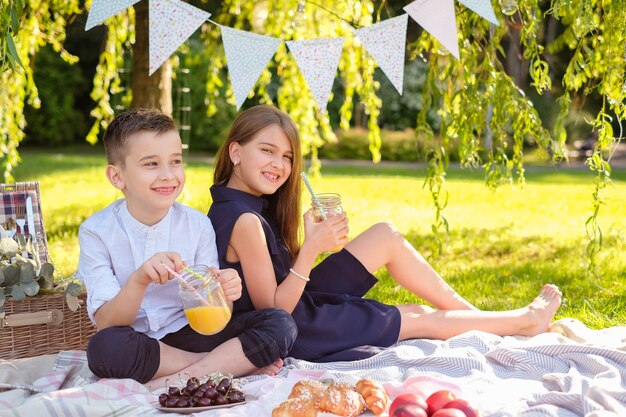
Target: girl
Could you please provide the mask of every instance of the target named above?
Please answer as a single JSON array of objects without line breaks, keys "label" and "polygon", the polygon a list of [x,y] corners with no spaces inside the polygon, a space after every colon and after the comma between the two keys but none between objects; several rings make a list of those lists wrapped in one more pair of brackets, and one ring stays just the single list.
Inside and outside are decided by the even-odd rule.
[{"label": "girl", "polygon": [[[480,330],[500,335],[518,335],[531,336],[545,331],[560,304],[561,294],[556,286],[546,285],[530,304],[520,309],[498,312],[480,311],[454,291],[396,229],[388,223],[378,223],[348,242],[348,220],[344,212],[316,224],[310,210],[304,214],[304,240],[300,247],[298,237],[301,201],[300,173],[302,165],[299,135],[296,126],[286,113],[269,106],[257,106],[242,112],[235,121],[216,158],[214,184],[211,188],[213,203],[208,214],[215,228],[220,267],[237,269],[243,281],[243,295],[235,304],[235,312],[275,307],[291,313],[298,326],[298,336],[289,356],[312,361],[356,360],[366,357],[401,340],[412,338],[446,339],[470,330]],[[378,280],[371,274],[384,265],[399,284],[437,308],[413,304],[393,306],[361,298]],[[346,245],[343,250],[329,256],[313,269],[316,256],[338,245]]]}]

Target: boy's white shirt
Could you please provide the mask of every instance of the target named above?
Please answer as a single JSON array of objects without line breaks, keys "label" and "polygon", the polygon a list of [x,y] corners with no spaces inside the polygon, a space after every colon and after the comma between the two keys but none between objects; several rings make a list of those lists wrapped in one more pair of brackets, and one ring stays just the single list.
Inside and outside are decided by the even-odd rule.
[{"label": "boy's white shirt", "polygon": [[[211,222],[206,215],[194,209],[175,202],[161,222],[149,227],[135,219],[128,211],[125,199],[120,199],[85,220],[79,230],[80,255],[77,275],[87,288],[87,309],[90,319],[95,322],[94,315],[98,308],[108,301],[115,297],[132,273],[136,270],[148,259],[158,252],[177,252],[188,265],[199,264],[219,267],[215,235]],[[183,311],[176,280],[172,280],[163,285],[151,284],[146,290],[140,309],[131,327],[157,340],[168,334],[177,331],[188,323]]]}]

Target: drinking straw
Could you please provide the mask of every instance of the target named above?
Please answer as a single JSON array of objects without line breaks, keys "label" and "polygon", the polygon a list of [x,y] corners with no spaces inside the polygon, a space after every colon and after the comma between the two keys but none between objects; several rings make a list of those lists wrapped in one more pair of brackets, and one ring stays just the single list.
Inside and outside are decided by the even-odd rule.
[{"label": "drinking straw", "polygon": [[320,213],[323,219],[326,220],[326,214],[323,209],[321,204],[316,195],[305,173],[301,171],[301,176],[312,197],[314,204],[320,209]]},{"label": "drinking straw", "polygon": [[[203,304],[209,305],[208,301],[197,291],[195,287],[190,284],[180,275],[165,264],[161,263],[162,266],[169,272],[184,286],[191,290],[198,298],[202,300]],[[183,267],[183,269],[195,276],[202,278],[204,278],[199,274],[194,271],[192,271],[186,267]]]}]

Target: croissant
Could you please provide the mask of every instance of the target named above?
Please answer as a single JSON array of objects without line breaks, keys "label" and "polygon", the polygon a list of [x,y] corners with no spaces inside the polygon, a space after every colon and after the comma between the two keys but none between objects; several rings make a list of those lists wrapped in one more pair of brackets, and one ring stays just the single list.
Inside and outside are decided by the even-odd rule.
[{"label": "croissant", "polygon": [[277,406],[272,412],[272,417],[316,417],[319,410],[316,406],[312,398],[296,397],[287,400]]},{"label": "croissant", "polygon": [[387,394],[383,387],[377,382],[367,379],[360,379],[356,385],[356,391],[361,394],[370,410],[376,415],[380,415],[385,411],[389,399]]},{"label": "croissant", "polygon": [[364,411],[365,405],[364,398],[350,386],[345,384],[333,383],[325,391],[319,405],[321,410],[330,412],[340,416],[349,417],[355,417],[359,415]]},{"label": "croissant", "polygon": [[297,398],[299,397],[312,399],[315,405],[318,406],[321,399],[326,388],[324,384],[314,380],[301,380],[296,383],[293,388],[288,398]]}]

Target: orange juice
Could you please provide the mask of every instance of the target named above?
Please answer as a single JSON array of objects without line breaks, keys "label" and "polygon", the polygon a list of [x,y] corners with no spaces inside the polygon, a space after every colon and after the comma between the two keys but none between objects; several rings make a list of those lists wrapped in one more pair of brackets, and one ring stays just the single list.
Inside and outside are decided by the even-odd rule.
[{"label": "orange juice", "polygon": [[190,325],[195,331],[201,334],[208,335],[217,333],[223,329],[231,318],[231,311],[229,307],[221,306],[199,306],[190,308],[184,310]]}]

